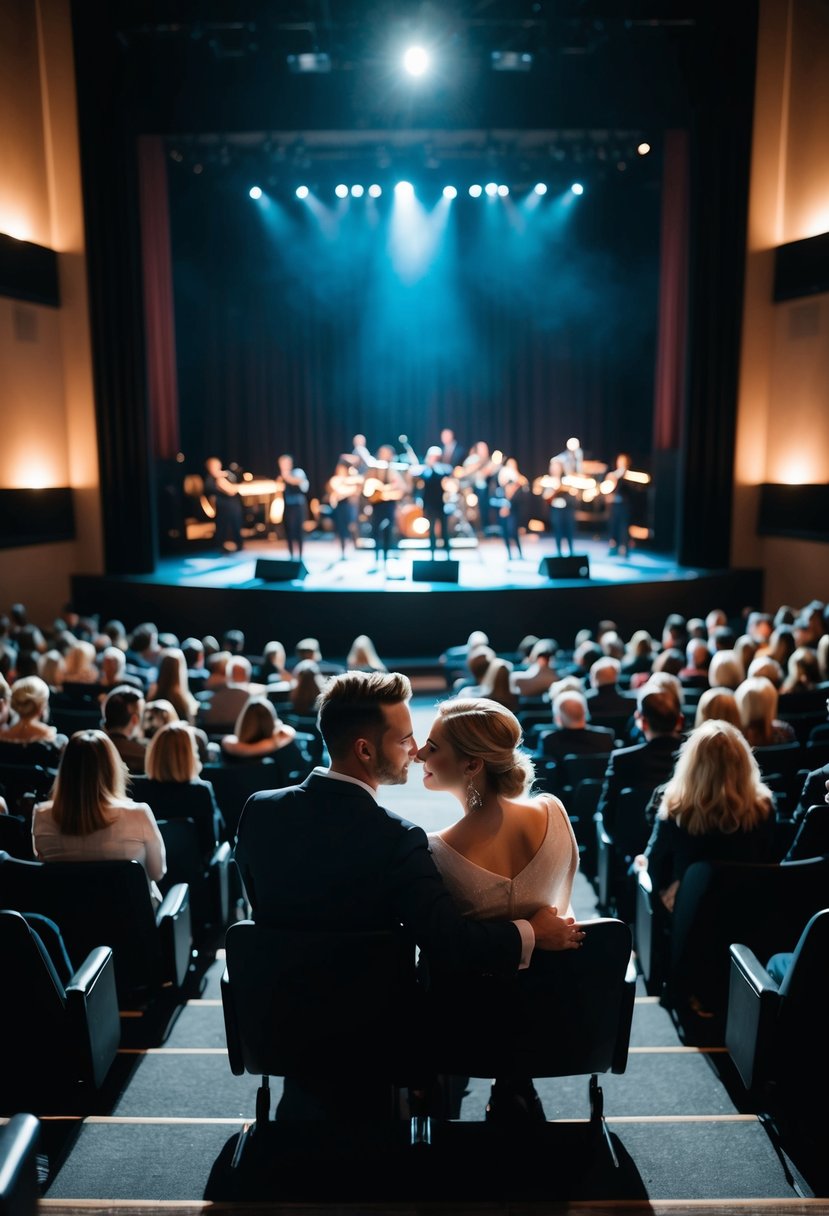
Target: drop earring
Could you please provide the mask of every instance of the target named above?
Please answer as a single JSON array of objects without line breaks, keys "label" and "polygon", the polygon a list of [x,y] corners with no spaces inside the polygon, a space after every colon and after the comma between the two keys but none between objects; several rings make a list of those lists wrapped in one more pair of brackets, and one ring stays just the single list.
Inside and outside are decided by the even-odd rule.
[{"label": "drop earring", "polygon": [[471,812],[479,810],[482,805],[482,795],[471,781],[467,786],[466,795],[467,808]]}]

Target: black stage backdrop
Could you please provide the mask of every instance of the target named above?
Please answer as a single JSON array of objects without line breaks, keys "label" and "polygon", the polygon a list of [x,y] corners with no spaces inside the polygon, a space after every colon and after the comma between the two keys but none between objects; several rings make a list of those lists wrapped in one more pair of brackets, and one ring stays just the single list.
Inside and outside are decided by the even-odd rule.
[{"label": "black stage backdrop", "polygon": [[388,191],[376,204],[351,198],[338,209],[330,187],[322,226],[309,206],[286,196],[253,202],[247,194],[251,182],[207,172],[198,176],[168,159],[182,448],[187,469],[196,471],[207,454],[238,463],[258,476],[274,476],[277,454],[290,450],[312,479],[312,493],[320,493],[340,451],[350,450],[353,434],[365,433],[371,450],[406,433],[419,456],[448,424],[465,446],[481,439],[515,457],[529,478],[539,474],[572,434],[580,437],[587,456],[609,461],[623,449],[648,466],[652,443],[655,338],[658,289],[659,189],[616,172],[589,187],[583,197],[548,196],[527,210],[521,199],[456,199],[429,262],[410,265],[435,200],[426,199],[412,240]]}]

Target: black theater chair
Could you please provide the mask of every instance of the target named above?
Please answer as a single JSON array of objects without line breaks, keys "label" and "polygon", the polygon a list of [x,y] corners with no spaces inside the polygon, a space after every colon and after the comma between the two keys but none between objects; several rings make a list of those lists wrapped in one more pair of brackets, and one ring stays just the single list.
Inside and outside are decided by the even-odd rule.
[{"label": "black theater chair", "polygon": [[73,974],[69,975],[63,961],[65,954],[49,950],[36,919],[26,920],[18,911],[0,910],[0,952],[7,977],[0,1009],[0,1035],[5,1048],[1,1089],[5,1111],[13,1110],[15,1102],[53,1101],[76,1084],[96,1089],[102,1085],[115,1058],[120,1040],[120,1025],[111,948],[102,945],[93,949]]},{"label": "black theater chair", "polygon": [[19,859],[31,861],[34,857],[30,821],[25,817],[13,814],[0,814],[0,849]]},{"label": "black theater chair", "polygon": [[[753,1108],[775,1120],[786,1151],[807,1173],[818,1194],[825,1194],[829,1171],[826,1160],[829,1129],[826,1098],[829,1077],[829,907],[811,916],[797,943],[782,982],[775,981],[749,946],[733,943],[730,948],[730,980],[725,1042]],[[822,1182],[811,1175],[814,1167],[822,1171]]]},{"label": "black theater chair", "polygon": [[297,767],[296,750],[286,748],[261,761],[212,764],[203,766],[201,776],[212,783],[215,795],[225,821],[228,839],[232,841],[235,837],[239,820],[246,801],[253,793],[282,788],[303,781],[313,766],[304,760],[301,767]]},{"label": "black theater chair", "polygon": [[0,852],[0,907],[26,912],[39,912],[59,925],[71,959],[83,958],[102,942],[112,948],[119,1001],[149,1000],[158,997],[165,985],[178,991],[187,977],[192,947],[192,936],[188,886],[180,883],[169,890],[157,912],[153,906],[144,867],[137,861],[54,862],[22,861]]},{"label": "black theater chair", "polygon": [[601,812],[595,814],[596,863],[598,906],[602,914],[617,914],[632,925],[635,915],[635,881],[629,877],[629,870],[634,857],[644,852],[651,834],[651,826],[646,817],[646,809],[654,793],[654,785],[647,784],[623,788],[615,800],[613,828],[608,830]]},{"label": "black theater chair", "polygon": [[167,871],[159,886],[165,894],[176,885],[184,883],[189,887],[192,925],[195,937],[200,940],[209,929],[225,929],[229,923],[230,905],[230,889],[231,847],[227,840],[215,846],[205,862],[199,828],[192,818],[157,819],[158,826],[165,844]]},{"label": "black theater chair", "polygon": [[39,1209],[40,1189],[38,1175],[37,1150],[40,1137],[40,1122],[34,1115],[29,1113],[20,1113],[14,1115],[4,1127],[0,1127],[0,1216],[35,1216]]},{"label": "black theater chair", "polygon": [[5,797],[10,813],[31,815],[33,805],[48,798],[56,776],[56,769],[51,769],[38,764],[28,764],[22,761],[18,763],[0,763],[0,793]]},{"label": "black theater chair", "polygon": [[[794,834],[785,857],[786,861],[803,860],[809,858],[829,856],[829,804],[823,803],[809,808],[804,815],[797,823]],[[827,901],[829,904],[829,892],[827,892]]]}]

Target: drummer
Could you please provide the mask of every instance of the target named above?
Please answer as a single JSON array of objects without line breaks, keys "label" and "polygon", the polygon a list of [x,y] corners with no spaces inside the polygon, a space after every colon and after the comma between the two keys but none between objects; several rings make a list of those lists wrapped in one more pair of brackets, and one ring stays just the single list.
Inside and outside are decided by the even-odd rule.
[{"label": "drummer", "polygon": [[446,532],[444,486],[444,479],[453,476],[453,467],[443,462],[443,452],[440,446],[434,445],[427,450],[423,463],[415,480],[415,495],[429,524],[429,537],[431,554],[434,559],[437,546],[438,532],[444,551],[448,553],[448,542]]}]

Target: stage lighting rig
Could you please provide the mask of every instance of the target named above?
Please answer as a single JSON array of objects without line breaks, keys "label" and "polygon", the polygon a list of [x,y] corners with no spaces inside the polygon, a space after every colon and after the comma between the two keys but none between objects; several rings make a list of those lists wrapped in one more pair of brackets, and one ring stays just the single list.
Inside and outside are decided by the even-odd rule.
[{"label": "stage lighting rig", "polygon": [[296,74],[325,73],[330,73],[332,67],[331,58],[327,52],[304,52],[297,54],[291,54],[287,56],[287,64],[290,71]]}]

